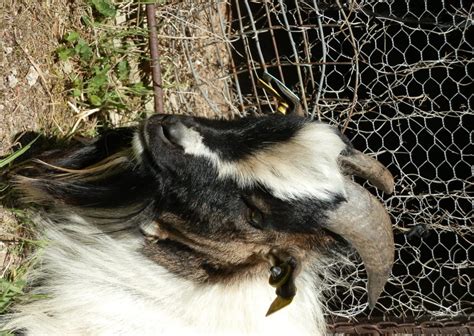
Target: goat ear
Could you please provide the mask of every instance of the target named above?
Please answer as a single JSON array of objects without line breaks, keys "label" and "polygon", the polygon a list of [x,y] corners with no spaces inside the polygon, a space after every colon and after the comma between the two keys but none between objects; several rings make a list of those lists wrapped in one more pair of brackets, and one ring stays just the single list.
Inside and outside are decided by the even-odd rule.
[{"label": "goat ear", "polygon": [[268,316],[287,306],[292,302],[297,290],[295,280],[301,269],[301,263],[298,257],[290,255],[287,251],[273,251],[269,253],[268,258],[271,264],[269,284],[273,287],[275,287],[277,296],[270,306],[266,314]]},{"label": "goat ear", "polygon": [[257,83],[262,86],[267,93],[276,98],[278,102],[278,106],[277,110],[283,114],[290,114],[305,117],[301,103],[300,98],[279,80],[269,73],[265,71],[262,76],[262,79],[258,78],[259,82]]},{"label": "goat ear", "polygon": [[134,132],[134,128],[120,128],[116,129],[104,131],[101,135],[92,139],[82,138],[76,140],[81,144],[68,152],[65,151],[56,156],[52,156],[51,160],[40,158],[42,160],[64,168],[81,169],[95,164],[117,153],[126,148],[130,147]]},{"label": "goat ear", "polygon": [[[134,129],[130,128],[121,128],[107,131],[98,137],[92,139],[84,138],[75,138],[67,141],[56,138],[49,138],[40,136],[29,151],[14,162],[11,168],[4,174],[7,179],[17,175],[35,178],[53,175],[59,170],[54,167],[60,168],[77,170],[92,166],[131,146]],[[32,137],[35,133],[28,134],[19,140],[20,143],[25,142]]]}]

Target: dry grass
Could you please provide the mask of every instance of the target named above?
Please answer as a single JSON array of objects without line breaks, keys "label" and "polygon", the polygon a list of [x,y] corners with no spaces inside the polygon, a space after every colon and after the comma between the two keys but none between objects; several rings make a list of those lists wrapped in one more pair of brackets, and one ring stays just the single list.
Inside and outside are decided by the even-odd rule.
[{"label": "dry grass", "polygon": [[[56,0],[37,2],[14,0],[5,0],[0,3],[0,156],[8,154],[10,149],[15,142],[15,135],[25,131],[34,130],[60,135],[69,127],[74,113],[64,105],[66,97],[65,87],[57,67],[54,54],[65,28],[78,25],[77,12],[81,9],[64,0]],[[12,208],[7,209],[0,206],[0,313],[7,309],[14,298],[21,294],[24,284],[24,277],[29,263],[24,259],[36,244],[32,239],[31,226],[25,212]],[[0,185],[2,193],[1,204],[6,205],[5,190],[9,185]]]},{"label": "dry grass", "polygon": [[171,1],[167,4],[158,7],[160,49],[162,62],[167,65],[162,73],[165,98],[165,108],[169,113],[197,115],[209,117],[227,118],[240,114],[232,100],[231,77],[229,76],[230,58],[230,52],[226,35],[228,10],[227,4],[223,2],[217,4],[212,1],[199,0],[195,1]]},{"label": "dry grass", "polygon": [[[139,68],[140,58],[146,54],[143,24],[137,12],[139,6],[132,6],[132,1],[122,1],[114,18],[103,18],[85,1],[51,0],[47,1],[5,0],[0,2],[0,158],[9,156],[16,137],[26,131],[33,131],[66,139],[76,134],[93,137],[100,127],[121,125],[141,117],[147,101],[152,100],[145,87],[141,92],[130,92],[130,86],[147,80],[147,75]],[[31,262],[26,258],[38,244],[34,239],[33,229],[27,212],[15,208],[10,199],[8,183],[0,186],[0,250],[0,313],[6,310],[14,300],[21,297],[26,272]],[[74,80],[81,79],[86,86],[91,79],[87,76],[93,72],[93,66],[111,67],[105,75],[104,93],[110,89],[119,94],[123,108],[102,104],[96,106],[92,105],[83,91],[80,95],[73,95]],[[94,57],[88,65],[80,63],[76,56],[62,61],[57,53],[67,45],[65,39],[72,32],[78,34],[90,48]],[[117,78],[114,68],[118,63],[117,57],[127,61],[127,78]],[[111,43],[103,47],[108,39]],[[128,44],[125,51],[124,40]]]},{"label": "dry grass", "polygon": [[1,1],[0,18],[0,138],[1,143],[0,154],[6,154],[13,143],[12,135],[27,130],[47,129],[53,131],[59,131],[65,128],[72,115],[61,102],[65,99],[63,82],[59,80],[55,65],[54,52],[58,45],[58,41],[66,26],[78,24],[74,15],[64,17],[64,13],[71,13],[75,11],[65,0],[57,0],[45,2],[36,2],[12,0]]},{"label": "dry grass", "polygon": [[[144,6],[132,0],[115,0],[112,17],[100,12],[91,0],[76,1],[60,0],[37,1],[17,0],[2,0],[0,4],[0,157],[11,154],[11,149],[15,142],[15,136],[27,131],[33,131],[66,139],[76,135],[92,137],[102,128],[127,125],[154,113],[150,86],[148,55],[148,37],[144,20]],[[213,117],[230,117],[239,113],[232,103],[231,80],[228,74],[229,51],[225,39],[225,21],[228,9],[225,4],[203,1],[157,1],[159,47],[161,56],[165,112]],[[0,205],[0,229],[0,314],[22,296],[25,276],[30,263],[26,257],[40,242],[35,241],[28,212],[14,208],[8,200],[8,185],[0,185]]]}]

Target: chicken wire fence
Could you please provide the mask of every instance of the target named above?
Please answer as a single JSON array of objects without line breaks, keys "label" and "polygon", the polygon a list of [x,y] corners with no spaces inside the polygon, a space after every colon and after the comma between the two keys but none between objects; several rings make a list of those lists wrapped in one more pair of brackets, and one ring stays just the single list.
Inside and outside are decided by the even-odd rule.
[{"label": "chicken wire fence", "polygon": [[[340,268],[340,277],[350,283],[349,287],[335,285],[329,289],[328,320],[335,331],[338,325],[354,325],[366,322],[373,326],[383,321],[397,324],[410,323],[420,326],[435,320],[434,330],[444,330],[456,321],[472,332],[473,295],[472,290],[473,198],[472,133],[473,52],[472,39],[473,8],[470,1],[421,0],[417,1],[309,0],[255,0],[209,1],[171,1],[157,7],[158,28],[166,111],[215,117],[270,113],[275,110],[275,100],[259,87],[258,79],[265,70],[283,82],[302,99],[307,116],[337,125],[350,139],[356,148],[375,155],[396,177],[395,195],[384,195],[364,181],[364,186],[384,200],[393,220],[396,246],[396,259],[391,276],[374,310],[369,312],[365,291],[366,277],[362,263],[354,255],[355,268]],[[451,329],[460,332],[459,326]]]}]

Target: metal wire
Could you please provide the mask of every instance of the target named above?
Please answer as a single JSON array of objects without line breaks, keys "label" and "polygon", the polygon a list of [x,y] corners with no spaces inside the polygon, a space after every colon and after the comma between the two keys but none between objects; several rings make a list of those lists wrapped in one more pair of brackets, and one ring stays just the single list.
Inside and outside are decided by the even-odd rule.
[{"label": "metal wire", "polygon": [[365,186],[382,197],[393,218],[397,252],[392,275],[375,309],[369,313],[365,293],[366,277],[363,266],[357,256],[351,256],[355,266],[338,269],[339,276],[351,285],[347,287],[336,284],[329,289],[328,320],[334,324],[355,321],[392,321],[467,320],[473,315],[472,280],[473,223],[472,116],[473,47],[467,36],[472,35],[473,9],[470,1],[421,0],[417,2],[361,0],[344,1],[314,0],[261,0],[219,1],[197,0],[172,3],[158,9],[162,39],[172,41],[163,53],[174,65],[164,71],[167,112],[207,115],[217,117],[269,113],[274,103],[256,84],[256,78],[265,69],[281,80],[301,97],[308,115],[341,127],[357,148],[374,155],[396,175],[396,190],[393,196],[384,196],[365,182]]}]

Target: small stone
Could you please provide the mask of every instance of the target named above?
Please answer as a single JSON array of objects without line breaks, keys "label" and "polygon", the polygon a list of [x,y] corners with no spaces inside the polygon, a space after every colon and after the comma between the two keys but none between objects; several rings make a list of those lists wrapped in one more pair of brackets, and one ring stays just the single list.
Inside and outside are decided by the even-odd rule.
[{"label": "small stone", "polygon": [[116,25],[119,25],[125,23],[127,19],[127,17],[124,13],[123,15],[118,15],[115,17],[115,21]]},{"label": "small stone", "polygon": [[72,62],[66,61],[64,61],[62,66],[63,68],[64,73],[67,74],[71,74],[73,71],[73,67],[71,63]]},{"label": "small stone", "polygon": [[[154,101],[153,99],[149,99],[145,104],[145,110],[148,111],[154,111]],[[146,115],[152,115],[150,114],[146,113],[148,114]]]},{"label": "small stone", "polygon": [[12,88],[16,87],[18,83],[18,79],[17,79],[15,74],[11,73],[13,74],[8,75],[7,79],[8,81],[8,85],[11,89]]},{"label": "small stone", "polygon": [[4,48],[5,54],[6,54],[8,55],[12,53],[13,52],[13,48],[11,47],[6,47]]},{"label": "small stone", "polygon": [[39,77],[39,75],[35,68],[32,66],[30,66],[28,73],[26,77],[27,82],[30,87],[36,84]]},{"label": "small stone", "polygon": [[109,117],[112,124],[112,125],[116,126],[120,125],[121,115],[114,111],[110,111],[109,113]]}]

